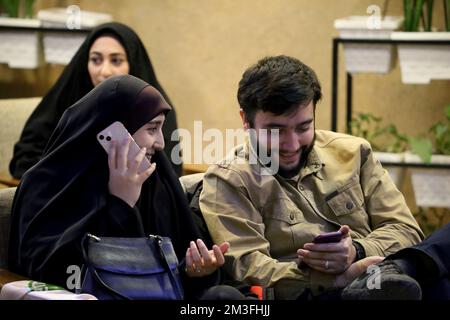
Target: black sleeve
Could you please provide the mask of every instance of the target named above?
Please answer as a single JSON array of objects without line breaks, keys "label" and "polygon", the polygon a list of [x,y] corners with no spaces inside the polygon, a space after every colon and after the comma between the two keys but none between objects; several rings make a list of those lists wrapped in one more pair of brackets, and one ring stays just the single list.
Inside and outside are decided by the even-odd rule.
[{"label": "black sleeve", "polygon": [[216,271],[210,275],[202,277],[189,277],[185,271],[186,267],[185,258],[179,264],[178,268],[184,291],[185,299],[192,300],[190,299],[195,299],[201,295],[205,290],[213,286],[217,285],[221,283],[221,275],[220,268]]},{"label": "black sleeve", "polygon": [[98,233],[99,235],[115,237],[136,237],[145,236],[141,216],[139,210],[135,207],[131,207],[123,200],[111,194],[108,197],[108,205],[99,217],[98,226]]},{"label": "black sleeve", "polygon": [[21,179],[22,175],[30,168],[38,162],[41,158],[48,141],[58,122],[59,118],[55,111],[50,110],[46,110],[44,105],[40,104],[27,121],[22,132],[19,141],[14,145],[13,157],[9,165],[9,169],[12,176],[17,179]]}]

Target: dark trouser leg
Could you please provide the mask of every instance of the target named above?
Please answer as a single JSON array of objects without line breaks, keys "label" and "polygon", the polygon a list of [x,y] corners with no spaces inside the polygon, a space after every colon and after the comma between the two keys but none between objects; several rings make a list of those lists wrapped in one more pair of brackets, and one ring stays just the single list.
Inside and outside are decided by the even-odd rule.
[{"label": "dark trouser leg", "polygon": [[198,300],[244,300],[248,298],[244,295],[237,289],[231,286],[225,285],[216,285],[205,290],[198,298]]},{"label": "dark trouser leg", "polygon": [[422,289],[423,299],[426,300],[450,300],[450,279],[448,278],[441,278],[434,282],[429,283],[425,283],[421,285]]},{"label": "dark trouser leg", "polygon": [[[449,276],[450,260],[450,224],[448,224],[437,231],[419,244],[412,247],[403,249],[387,258],[395,260],[400,259],[410,267],[405,270],[409,274],[418,280],[423,290],[423,299],[431,298],[435,299],[440,297],[440,299],[450,299],[450,280]],[[413,274],[407,271],[414,268]]]},{"label": "dark trouser leg", "polygon": [[415,267],[425,270],[418,270],[421,275],[426,270],[428,275],[432,275],[435,279],[437,278],[448,277],[450,265],[450,224],[448,224],[434,233],[419,244],[412,247],[401,250],[388,258],[392,259],[401,258],[406,260],[410,259],[416,259],[419,264]]}]

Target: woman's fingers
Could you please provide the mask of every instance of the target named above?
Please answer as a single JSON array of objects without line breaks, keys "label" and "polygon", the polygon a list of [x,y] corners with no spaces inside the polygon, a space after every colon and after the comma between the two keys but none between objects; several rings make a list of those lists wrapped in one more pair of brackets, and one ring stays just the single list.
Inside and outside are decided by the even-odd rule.
[{"label": "woman's fingers", "polygon": [[197,239],[196,243],[200,253],[202,259],[204,263],[204,265],[208,266],[209,265],[213,262],[208,249],[204,243],[201,239]]},{"label": "woman's fingers", "polygon": [[186,251],[186,255],[185,260],[186,264],[185,271],[188,276],[193,277],[197,277],[202,276],[201,273],[201,268],[195,265],[192,255],[192,251],[190,246]]},{"label": "woman's fingers", "polygon": [[146,151],[147,151],[146,147],[142,147],[131,162],[130,160],[131,163],[128,164],[129,170],[133,173],[138,173],[138,170],[143,160],[146,155]]},{"label": "woman's fingers", "polygon": [[227,241],[224,242],[219,245],[219,249],[220,248],[222,254],[225,254],[228,250],[230,246],[229,242],[225,242]]},{"label": "woman's fingers", "polygon": [[114,141],[111,141],[110,148],[108,154],[108,164],[110,171],[113,170],[115,170],[117,168],[116,151],[116,141],[112,140]]},{"label": "woman's fingers", "polygon": [[190,249],[192,258],[195,265],[198,270],[202,265],[201,257],[196,244],[194,241],[191,241],[190,244]]},{"label": "woman's fingers", "polygon": [[151,163],[150,167],[146,170],[143,172],[139,174],[141,178],[142,183],[150,177],[156,169],[156,163]]},{"label": "woman's fingers", "polygon": [[146,156],[147,148],[145,147],[141,148],[132,161],[128,161],[128,155],[131,139],[126,138],[120,143],[115,142],[117,141],[112,141],[110,151],[108,157],[108,161],[110,169],[121,170],[119,171],[128,176],[138,176],[136,181],[141,184],[147,179],[151,176],[156,169],[156,163],[152,163],[146,170],[140,173],[139,169]]},{"label": "woman's fingers", "polygon": [[131,141],[132,140],[128,137],[123,139],[123,140],[120,144],[119,149],[117,155],[117,169],[122,170],[127,170],[127,157],[129,150],[129,146]]},{"label": "woman's fingers", "polygon": [[192,256],[190,252],[190,248],[188,248],[186,252],[185,261],[186,259],[186,269],[191,269],[195,266],[193,266],[193,261]]},{"label": "woman's fingers", "polygon": [[222,252],[222,251],[219,246],[215,245],[213,245],[213,250],[216,261],[216,266],[221,266],[223,265],[225,261],[224,256]]}]

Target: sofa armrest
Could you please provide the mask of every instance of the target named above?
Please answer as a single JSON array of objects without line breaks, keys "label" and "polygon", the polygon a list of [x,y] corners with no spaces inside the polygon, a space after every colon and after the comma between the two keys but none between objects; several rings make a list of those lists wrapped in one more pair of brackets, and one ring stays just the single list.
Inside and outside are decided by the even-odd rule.
[{"label": "sofa armrest", "polygon": [[189,199],[189,195],[191,195],[195,192],[198,185],[202,180],[204,175],[204,173],[193,173],[195,174],[191,174],[185,175],[179,178],[180,183],[183,189],[183,190],[188,197]]},{"label": "sofa armrest", "polygon": [[7,175],[0,174],[0,184],[4,185],[8,187],[17,187],[20,181],[20,180],[14,178],[10,176],[5,176]]},{"label": "sofa armrest", "polygon": [[0,174],[4,175],[8,175],[9,171],[9,164],[12,158],[14,146],[19,139],[22,131],[27,120],[33,111],[40,102],[42,97],[34,97],[32,98],[4,99],[0,99],[0,137],[1,135],[0,144]]},{"label": "sofa armrest", "polygon": [[7,265],[8,248],[9,236],[10,225],[11,209],[14,196],[16,188],[6,188],[4,189],[0,189],[0,268],[5,268]]},{"label": "sofa armrest", "polygon": [[0,289],[7,283],[20,280],[26,280],[27,278],[23,276],[13,273],[5,269],[0,269]]},{"label": "sofa armrest", "polygon": [[183,163],[183,175],[188,175],[198,173],[204,173],[208,169],[209,165],[205,164],[187,164]]}]

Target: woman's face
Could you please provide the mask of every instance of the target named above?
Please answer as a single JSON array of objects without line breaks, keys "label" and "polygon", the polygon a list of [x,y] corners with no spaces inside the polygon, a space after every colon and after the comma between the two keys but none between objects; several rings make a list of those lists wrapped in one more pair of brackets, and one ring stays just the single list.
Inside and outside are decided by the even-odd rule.
[{"label": "woman's face", "polygon": [[140,148],[146,147],[147,151],[146,155],[150,162],[155,151],[160,151],[164,149],[164,139],[162,131],[162,127],[165,119],[165,114],[160,114],[144,125],[136,131],[133,135],[134,139]]},{"label": "woman's face", "polygon": [[126,52],[122,45],[114,38],[110,36],[102,36],[95,40],[91,47],[89,52],[88,71],[93,85],[96,86],[104,80],[114,75],[118,75],[129,74],[129,65]]}]

